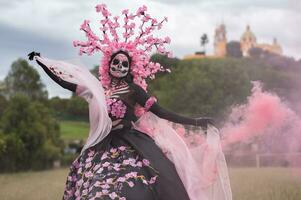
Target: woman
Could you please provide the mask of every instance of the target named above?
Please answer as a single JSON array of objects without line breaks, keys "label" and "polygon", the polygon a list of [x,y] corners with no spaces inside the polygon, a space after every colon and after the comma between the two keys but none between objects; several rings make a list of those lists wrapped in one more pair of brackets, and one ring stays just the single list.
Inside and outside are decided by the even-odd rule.
[{"label": "woman", "polygon": [[[181,116],[166,110],[157,103],[155,98],[150,96],[146,91],[147,86],[145,79],[149,77],[153,78],[156,72],[165,70],[161,65],[149,62],[149,55],[153,46],[162,54],[168,54],[164,48],[164,44],[169,43],[169,38],[162,39],[153,37],[150,33],[156,29],[160,29],[165,20],[159,22],[146,13],[146,6],[140,7],[134,15],[125,10],[122,12],[124,16],[124,31],[123,35],[125,40],[121,42],[116,30],[120,26],[117,17],[110,19],[111,15],[104,4],[96,5],[96,11],[101,13],[103,17],[101,30],[104,38],[100,40],[91,30],[88,21],[84,22],[81,28],[86,34],[88,41],[84,42],[74,42],[74,46],[80,46],[80,52],[90,55],[96,51],[102,51],[104,56],[100,68],[100,82],[90,74],[88,70],[69,63],[42,58],[39,53],[33,52],[29,54],[29,60],[34,59],[56,83],[84,98],[89,104],[90,131],[89,136],[80,154],[72,164],[68,175],[63,199],[111,199],[130,200],[177,199],[181,200],[208,199],[217,199],[215,191],[213,198],[208,189],[216,183],[224,183],[228,181],[217,181],[217,173],[205,180],[206,176],[200,172],[191,152],[183,141],[166,121],[188,125],[208,127],[213,131],[211,118],[200,118],[196,119]],[[142,24],[139,28],[139,35],[132,40],[135,26],[134,19],[140,19]],[[216,156],[212,156],[213,161],[201,160],[209,167],[216,171]],[[231,199],[230,195],[222,194],[225,199]],[[219,149],[211,152],[219,152]]]}]

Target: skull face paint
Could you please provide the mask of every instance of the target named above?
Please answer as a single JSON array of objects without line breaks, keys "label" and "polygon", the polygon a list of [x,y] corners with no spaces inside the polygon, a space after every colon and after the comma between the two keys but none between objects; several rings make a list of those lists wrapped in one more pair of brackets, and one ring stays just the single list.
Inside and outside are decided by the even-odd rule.
[{"label": "skull face paint", "polygon": [[124,54],[122,53],[118,53],[117,55],[113,57],[111,62],[110,65],[110,73],[113,77],[118,78],[122,78],[126,77],[129,71],[129,61],[128,57]]}]

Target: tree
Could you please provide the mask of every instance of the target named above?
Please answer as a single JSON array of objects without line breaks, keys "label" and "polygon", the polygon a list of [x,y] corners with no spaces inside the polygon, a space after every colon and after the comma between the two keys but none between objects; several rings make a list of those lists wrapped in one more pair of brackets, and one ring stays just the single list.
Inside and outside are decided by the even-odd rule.
[{"label": "tree", "polygon": [[5,83],[4,82],[0,80],[0,95],[3,95],[4,97],[5,91]]},{"label": "tree", "polygon": [[81,97],[75,96],[76,97],[71,97],[68,102],[67,105],[66,109],[68,114],[76,119],[82,119],[86,120],[88,117],[89,113],[88,113],[89,111],[87,102],[83,99]]},{"label": "tree", "polygon": [[0,95],[0,118],[2,116],[4,111],[8,104],[8,103],[4,96],[2,95]]},{"label": "tree", "polygon": [[[180,61],[175,70],[170,74],[162,77],[151,83],[152,93],[157,97],[160,104],[169,109],[183,114],[197,117],[208,116],[222,118],[226,112],[228,107],[234,104],[240,103],[245,100],[246,96],[250,93],[251,84],[246,70],[239,59],[205,59],[185,60]],[[158,85],[161,87],[153,87],[153,85]]]},{"label": "tree", "polygon": [[242,52],[240,42],[234,41],[230,41],[232,42],[227,43],[226,47],[226,51],[227,57],[241,58],[242,56]]},{"label": "tree", "polygon": [[49,109],[39,102],[33,102],[28,96],[17,94],[11,98],[9,104],[5,110],[1,120],[1,127],[3,132],[0,136],[0,164],[1,162],[0,171],[14,171],[32,169],[43,169],[52,166],[53,161],[59,158],[63,147],[63,144],[60,138],[59,131],[59,126],[56,120],[52,116]]},{"label": "tree", "polygon": [[9,72],[4,81],[4,86],[5,94],[9,99],[17,94],[22,94],[27,96],[31,99],[47,99],[48,95],[44,85],[41,81],[39,73],[33,67],[29,65],[27,61],[23,59],[18,59],[18,60],[12,63],[11,68]]},{"label": "tree", "polygon": [[[166,56],[159,54],[155,54],[151,56],[151,61],[154,62],[161,64],[164,68],[169,69],[172,71],[174,71],[177,67],[180,61],[178,58],[169,58]],[[158,72],[160,73],[156,74],[156,79],[155,81],[150,80],[147,82],[151,83],[150,86],[150,91],[156,90],[157,91],[162,89],[162,85],[164,88],[164,84],[162,84],[162,82],[156,80],[164,80],[166,80],[162,77],[169,76],[169,73],[167,72]]]},{"label": "tree", "polygon": [[209,41],[208,37],[206,33],[204,33],[201,37],[201,46],[203,47],[203,51],[206,56],[206,45],[207,45]]},{"label": "tree", "polygon": [[95,65],[93,69],[90,70],[91,73],[98,79],[99,79],[99,66],[97,65]]}]

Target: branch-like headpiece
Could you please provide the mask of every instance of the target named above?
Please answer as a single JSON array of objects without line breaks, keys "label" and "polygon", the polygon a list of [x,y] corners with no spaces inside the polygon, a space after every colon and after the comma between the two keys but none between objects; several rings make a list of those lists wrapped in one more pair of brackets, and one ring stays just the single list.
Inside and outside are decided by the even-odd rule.
[{"label": "branch-like headpiece", "polygon": [[109,75],[109,62],[113,54],[121,50],[128,53],[132,60],[130,73],[133,75],[133,81],[146,90],[147,86],[145,79],[148,78],[154,79],[157,72],[162,71],[168,71],[168,69],[164,69],[159,63],[150,62],[150,55],[154,48],[158,53],[172,57],[171,52],[166,51],[165,44],[170,44],[170,38],[168,37],[163,38],[155,37],[152,33],[156,30],[161,30],[163,23],[168,21],[166,17],[160,21],[150,16],[147,12],[147,7],[145,6],[140,7],[135,13],[129,13],[128,9],[122,11],[123,21],[122,27],[119,22],[119,16],[112,17],[105,4],[96,5],[96,11],[102,14],[102,18],[100,21],[102,38],[99,38],[91,29],[88,20],[85,20],[80,29],[85,32],[87,39],[85,42],[79,41],[74,41],[73,43],[75,47],[80,47],[79,54],[84,54],[91,55],[96,52],[100,51],[104,54],[99,68],[100,80],[105,88],[109,87],[112,78]]}]

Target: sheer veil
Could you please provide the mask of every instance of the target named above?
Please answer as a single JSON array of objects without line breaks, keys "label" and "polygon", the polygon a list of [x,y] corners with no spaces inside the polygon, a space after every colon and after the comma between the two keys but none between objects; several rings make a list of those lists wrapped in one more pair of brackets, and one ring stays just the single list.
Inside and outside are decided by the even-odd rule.
[{"label": "sheer veil", "polygon": [[156,143],[163,151],[169,159],[173,162],[180,177],[188,193],[191,200],[232,200],[232,195],[228,173],[227,167],[224,155],[221,148],[220,137],[218,129],[213,126],[209,125],[207,130],[207,134],[205,135],[202,129],[195,127],[185,127],[179,124],[173,124],[165,120],[158,117],[150,112],[146,112],[134,125],[136,129],[147,134],[153,138]]},{"label": "sheer veil", "polygon": [[35,56],[35,59],[42,63],[63,80],[76,84],[77,84],[76,94],[84,99],[88,102],[89,106],[89,114],[90,128],[88,137],[84,146],[81,153],[86,149],[96,144],[104,139],[108,135],[111,130],[112,122],[108,115],[105,98],[104,90],[99,80],[91,74],[88,68],[79,65],[75,65],[68,62],[53,60],[41,57]]}]

